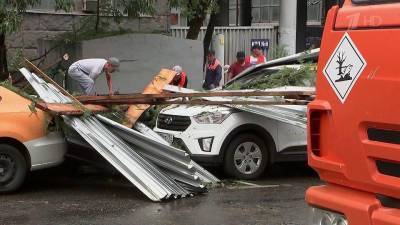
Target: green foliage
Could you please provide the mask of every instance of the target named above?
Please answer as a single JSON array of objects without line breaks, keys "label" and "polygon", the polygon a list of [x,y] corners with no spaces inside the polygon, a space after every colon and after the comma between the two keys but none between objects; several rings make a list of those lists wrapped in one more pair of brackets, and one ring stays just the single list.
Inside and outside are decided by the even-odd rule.
[{"label": "green foliage", "polygon": [[[21,24],[22,20],[22,14],[28,7],[36,5],[40,3],[40,0],[1,0],[0,5],[0,33],[10,33],[14,32],[18,30]],[[73,8],[73,2],[70,0],[56,0],[56,10],[63,10],[68,11]]]},{"label": "green foliage", "polygon": [[244,84],[237,82],[230,85],[227,89],[233,90],[254,89],[258,89],[262,90],[285,86],[315,86],[315,77],[316,75],[313,64],[303,63],[299,69],[287,67],[285,67],[277,72],[272,74],[266,74],[265,76],[261,76],[249,82]]},{"label": "green foliage", "polygon": [[17,30],[21,23],[22,19],[22,18],[17,10],[13,9],[6,9],[4,5],[3,7],[4,4],[1,4],[0,7],[0,32],[3,33],[11,33]]},{"label": "green foliage", "polygon": [[36,103],[32,101],[30,105],[28,105],[28,107],[32,113],[36,113],[37,112],[36,107]]},{"label": "green foliage", "polygon": [[140,116],[139,121],[143,123],[147,126],[152,129],[156,126],[156,121],[159,114],[162,109],[166,107],[166,104],[165,106],[161,105],[156,105],[158,106],[153,106],[148,109]]},{"label": "green foliage", "polygon": [[216,0],[169,0],[170,7],[176,8],[180,8],[183,15],[187,17],[189,20],[195,17],[201,17],[205,15],[210,14],[218,10],[218,5]]},{"label": "green foliage", "polygon": [[23,63],[24,63],[23,51],[20,47],[18,50],[17,48],[15,55],[10,59],[8,59],[9,65],[9,70],[11,71],[15,71],[20,68]]},{"label": "green foliage", "polygon": [[69,11],[73,10],[74,7],[74,3],[70,0],[55,0],[55,10],[58,11],[60,10],[68,12]]},{"label": "green foliage", "polygon": [[278,45],[278,46],[273,47],[270,51],[270,53],[269,53],[272,58],[272,59],[276,59],[284,57],[288,55],[288,53],[286,49],[285,50],[285,46]]},{"label": "green foliage", "polygon": [[120,7],[124,8],[123,9],[123,13],[128,15],[128,17],[138,17],[143,14],[149,14],[151,15],[155,13],[154,4],[155,0],[121,0]]}]

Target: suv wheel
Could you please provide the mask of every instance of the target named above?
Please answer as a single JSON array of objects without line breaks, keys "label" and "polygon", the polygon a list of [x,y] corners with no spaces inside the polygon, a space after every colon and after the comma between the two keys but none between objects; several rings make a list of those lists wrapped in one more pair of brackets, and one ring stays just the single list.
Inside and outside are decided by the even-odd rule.
[{"label": "suv wheel", "polygon": [[269,159],[268,150],[266,146],[262,140],[258,137],[254,135],[250,134],[242,134],[244,135],[239,135],[232,140],[227,149],[225,157],[224,166],[225,172],[231,176],[240,179],[255,179],[262,175],[267,165]]},{"label": "suv wheel", "polygon": [[15,191],[22,185],[26,177],[27,173],[27,164],[25,159],[18,149],[10,145],[4,144],[0,144],[0,193],[7,193]]}]

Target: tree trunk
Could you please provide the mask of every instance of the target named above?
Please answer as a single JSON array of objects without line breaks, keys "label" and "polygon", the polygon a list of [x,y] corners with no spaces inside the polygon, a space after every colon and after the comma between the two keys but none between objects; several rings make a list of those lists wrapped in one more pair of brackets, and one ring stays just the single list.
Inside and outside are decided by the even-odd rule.
[{"label": "tree trunk", "polygon": [[205,18],[204,16],[198,16],[200,17],[195,17],[188,21],[189,29],[187,34],[186,39],[197,40],[202,26]]},{"label": "tree trunk", "polygon": [[7,56],[7,51],[5,43],[5,35],[4,33],[0,33],[0,81],[4,80],[8,78],[8,73]]},{"label": "tree trunk", "polygon": [[97,0],[97,8],[96,15],[96,19],[95,30],[97,34],[98,30],[100,19],[100,0]]},{"label": "tree trunk", "polygon": [[213,13],[212,15],[211,13],[209,24],[208,22],[207,28],[203,41],[203,49],[204,53],[203,62],[203,69],[205,68],[207,53],[209,49],[211,43],[214,30],[217,20],[217,15]]}]

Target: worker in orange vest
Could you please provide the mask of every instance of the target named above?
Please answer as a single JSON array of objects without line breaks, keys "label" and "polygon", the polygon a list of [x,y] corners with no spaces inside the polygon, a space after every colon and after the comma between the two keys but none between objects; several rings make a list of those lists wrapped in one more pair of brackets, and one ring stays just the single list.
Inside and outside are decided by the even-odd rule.
[{"label": "worker in orange vest", "polygon": [[207,59],[208,63],[207,65],[205,79],[202,87],[206,90],[211,90],[216,88],[219,86],[222,76],[222,72],[223,70],[221,64],[217,58],[216,58],[214,50],[209,50],[207,54]]},{"label": "worker in orange vest", "polygon": [[257,45],[253,45],[251,49],[251,55],[246,57],[245,60],[245,62],[251,65],[256,65],[267,62],[266,61],[266,57],[263,54],[263,52],[261,46]]},{"label": "worker in orange vest", "polygon": [[177,73],[173,79],[170,84],[175,86],[182,87],[186,88],[187,86],[188,81],[186,72],[184,71],[183,70],[181,66],[177,65],[175,66],[171,69]]}]

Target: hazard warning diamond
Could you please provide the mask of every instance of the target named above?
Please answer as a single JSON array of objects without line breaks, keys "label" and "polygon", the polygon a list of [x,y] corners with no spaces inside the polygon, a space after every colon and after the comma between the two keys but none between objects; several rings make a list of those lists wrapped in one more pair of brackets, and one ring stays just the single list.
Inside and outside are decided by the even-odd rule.
[{"label": "hazard warning diamond", "polygon": [[342,103],[344,103],[351,90],[355,84],[365,68],[367,63],[363,57],[350,37],[347,32],[340,41],[338,45],[328,61],[323,71],[324,74],[333,89]]}]

